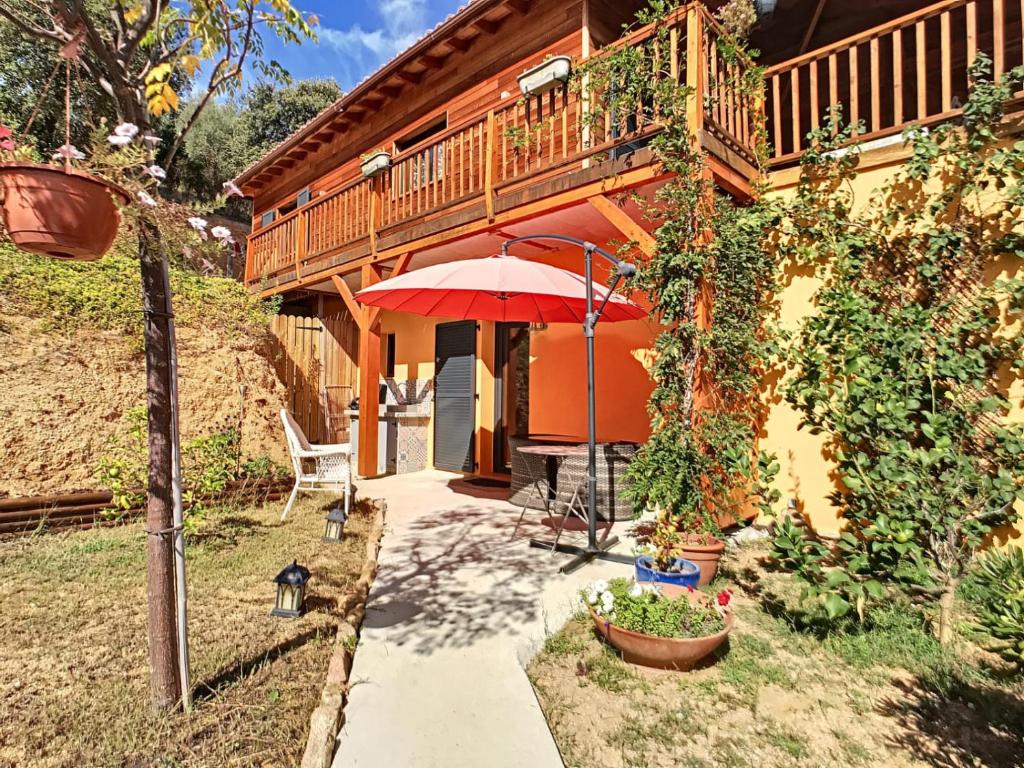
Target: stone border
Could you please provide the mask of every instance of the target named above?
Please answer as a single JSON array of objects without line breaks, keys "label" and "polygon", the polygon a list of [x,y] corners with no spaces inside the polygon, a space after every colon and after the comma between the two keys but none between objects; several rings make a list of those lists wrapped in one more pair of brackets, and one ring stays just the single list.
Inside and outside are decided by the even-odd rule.
[{"label": "stone border", "polygon": [[347,698],[349,675],[368,596],[378,568],[377,557],[379,552],[387,506],[385,499],[373,499],[375,514],[366,545],[366,560],[356,584],[342,599],[338,611],[344,618],[339,621],[335,644],[319,704],[311,715],[309,733],[300,768],[331,768],[337,737],[344,722],[343,709]]}]

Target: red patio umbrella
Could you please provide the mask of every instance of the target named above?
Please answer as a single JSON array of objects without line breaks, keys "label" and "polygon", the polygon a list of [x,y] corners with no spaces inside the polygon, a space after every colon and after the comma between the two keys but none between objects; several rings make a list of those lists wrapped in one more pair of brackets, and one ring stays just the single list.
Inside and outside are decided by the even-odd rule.
[{"label": "red patio umbrella", "polygon": [[[587,284],[584,276],[550,265],[503,254],[480,259],[454,261],[423,268],[383,281],[358,292],[355,298],[364,303],[394,311],[450,318],[513,322],[583,323],[587,310]],[[642,318],[646,313],[639,306],[602,285],[593,282],[593,300],[599,305],[607,299],[601,319],[607,323]]]},{"label": "red patio umbrella", "polygon": [[[586,548],[557,543],[554,548],[578,556],[560,570],[567,572],[594,558],[633,562],[629,557],[609,552],[618,539],[613,537],[599,544],[597,540],[597,514],[595,373],[594,330],[599,319],[612,322],[643,318],[647,312],[614,291],[620,281],[635,274],[634,267],[588,241],[564,235],[537,234],[506,240],[499,255],[480,259],[455,261],[424,268],[383,281],[358,292],[355,297],[363,303],[391,310],[423,315],[463,319],[516,322],[573,322],[582,324],[587,350],[588,468],[587,484],[588,540]],[[551,240],[575,244],[584,250],[585,276],[544,263],[528,261],[507,255],[508,246],[535,240]],[[594,282],[592,264],[595,252],[613,266],[615,277],[611,289]],[[531,541],[532,545],[548,547],[546,543]]]}]

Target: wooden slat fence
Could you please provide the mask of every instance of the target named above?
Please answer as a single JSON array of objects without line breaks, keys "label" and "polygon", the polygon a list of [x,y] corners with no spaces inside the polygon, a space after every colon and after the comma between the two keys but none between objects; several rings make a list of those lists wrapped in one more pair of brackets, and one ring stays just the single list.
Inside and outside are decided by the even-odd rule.
[{"label": "wooden slat fence", "polygon": [[348,440],[348,421],[339,417],[339,412],[355,396],[358,370],[358,327],[348,315],[336,315],[324,318],[289,315],[279,315],[273,319],[271,329],[278,342],[277,372],[287,389],[288,407],[311,443],[343,442]]}]

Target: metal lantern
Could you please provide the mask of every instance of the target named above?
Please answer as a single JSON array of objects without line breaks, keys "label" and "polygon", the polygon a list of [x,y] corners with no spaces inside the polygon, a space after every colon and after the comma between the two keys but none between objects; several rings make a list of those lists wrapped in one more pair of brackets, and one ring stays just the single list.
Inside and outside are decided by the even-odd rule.
[{"label": "metal lantern", "polygon": [[344,533],[344,527],[347,520],[347,515],[343,508],[339,506],[330,510],[326,517],[326,525],[323,540],[327,542],[337,543],[342,541]]},{"label": "metal lantern", "polygon": [[293,561],[293,563],[285,567],[274,579],[277,585],[276,607],[271,611],[274,616],[290,618],[296,618],[302,615],[305,588],[310,576],[309,570]]}]

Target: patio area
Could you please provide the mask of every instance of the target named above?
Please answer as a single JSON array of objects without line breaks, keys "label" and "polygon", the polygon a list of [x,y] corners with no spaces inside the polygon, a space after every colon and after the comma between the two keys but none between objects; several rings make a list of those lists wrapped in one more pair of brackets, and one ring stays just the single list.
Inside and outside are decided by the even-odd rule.
[{"label": "patio area", "polygon": [[[529,547],[529,537],[549,538],[550,530],[540,522],[543,512],[528,511],[515,541],[510,540],[520,509],[507,502],[508,489],[469,485],[457,474],[430,470],[358,482],[359,497],[386,498],[389,508],[379,561],[380,567],[370,598],[350,679],[352,684],[334,767],[395,765],[438,766],[501,766],[562,767],[562,761],[524,669],[547,635],[558,630],[574,611],[575,597],[584,584],[597,578],[629,575],[630,566],[598,560],[568,576],[558,571],[570,557]],[[615,551],[629,554],[633,544],[624,539]]]}]

